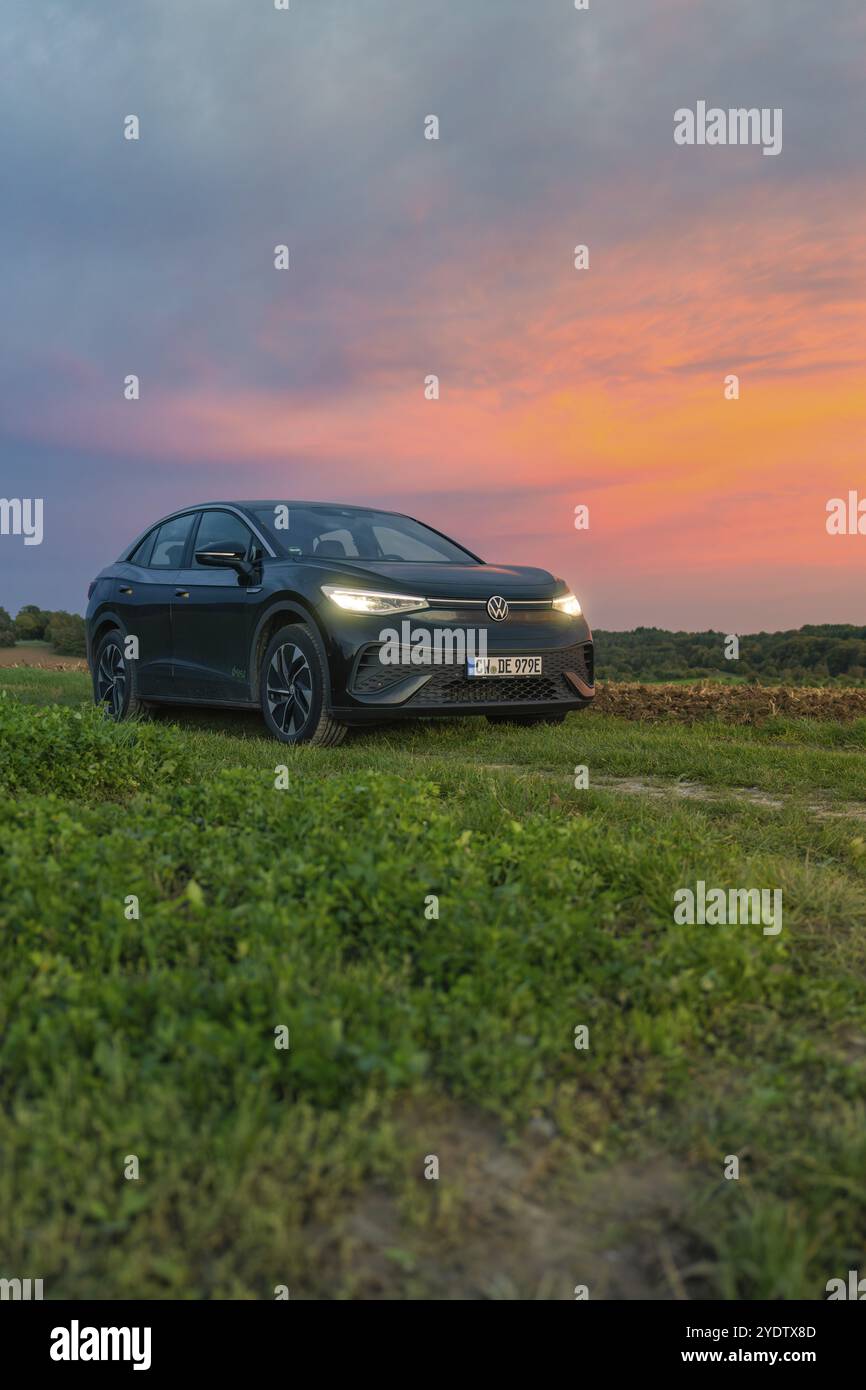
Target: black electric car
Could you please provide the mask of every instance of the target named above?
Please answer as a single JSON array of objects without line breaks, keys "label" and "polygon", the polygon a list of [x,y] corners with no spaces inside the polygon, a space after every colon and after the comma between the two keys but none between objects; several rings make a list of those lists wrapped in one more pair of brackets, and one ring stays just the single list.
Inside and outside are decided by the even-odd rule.
[{"label": "black electric car", "polygon": [[578,601],[564,582],[542,569],[489,564],[427,525],[401,514],[327,503],[260,501],[207,503],[177,511],[152,525],[89,585],[86,645],[96,701],[118,720],[156,703],[260,709],[271,734],[287,743],[337,744],[349,727],[399,718],[482,713],[491,719],[525,723],[560,721],[567,711],[586,706],[594,696],[593,638]]}]

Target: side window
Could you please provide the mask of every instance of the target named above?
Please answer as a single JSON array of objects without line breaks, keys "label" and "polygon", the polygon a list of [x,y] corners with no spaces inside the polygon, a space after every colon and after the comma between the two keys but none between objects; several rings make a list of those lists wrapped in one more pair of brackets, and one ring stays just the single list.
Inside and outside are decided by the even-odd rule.
[{"label": "side window", "polygon": [[130,556],[127,563],[133,564],[144,567],[148,566],[153,548],[156,535],[156,531],[151,531],[144,539]]},{"label": "side window", "polygon": [[194,514],[189,514],[164,523],[157,531],[149,567],[171,569],[180,567],[183,560],[185,546],[194,520]]},{"label": "side window", "polygon": [[[242,520],[233,513],[219,511],[207,511],[202,516],[195,542],[195,550],[218,549],[224,545],[229,545],[233,548],[243,549],[245,558],[249,556],[249,548],[253,538],[252,533]],[[194,557],[192,562],[195,567],[206,568],[198,565]]]}]

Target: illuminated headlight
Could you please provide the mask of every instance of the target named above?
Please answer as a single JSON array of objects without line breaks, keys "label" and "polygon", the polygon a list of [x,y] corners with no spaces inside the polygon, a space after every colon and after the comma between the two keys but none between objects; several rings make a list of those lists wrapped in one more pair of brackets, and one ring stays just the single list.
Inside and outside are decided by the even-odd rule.
[{"label": "illuminated headlight", "polygon": [[340,608],[354,613],[377,615],[389,615],[426,608],[427,602],[426,598],[344,588],[332,585],[321,585],[322,593]]},{"label": "illuminated headlight", "polygon": [[577,616],[581,614],[581,607],[577,597],[571,592],[553,600],[552,603],[553,608],[570,616]]}]

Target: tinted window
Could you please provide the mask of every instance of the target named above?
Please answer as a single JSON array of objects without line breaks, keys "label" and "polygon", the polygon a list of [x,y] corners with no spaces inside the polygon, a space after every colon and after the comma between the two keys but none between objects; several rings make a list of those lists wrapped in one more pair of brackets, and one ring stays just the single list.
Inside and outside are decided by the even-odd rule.
[{"label": "tinted window", "polygon": [[326,558],[341,558],[381,560],[387,557],[408,561],[477,563],[477,558],[450,540],[409,517],[360,509],[339,508],[335,505],[274,504],[255,506],[254,514],[267,536],[281,553]]},{"label": "tinted window", "polygon": [[416,535],[408,535],[390,526],[373,525],[373,532],[377,542],[381,548],[386,559],[404,561],[435,562],[442,559],[442,554]]},{"label": "tinted window", "polygon": [[354,558],[358,557],[358,550],[352,535],[347,529],[340,529],[321,534],[313,540],[313,553],[324,558]]},{"label": "tinted window", "polygon": [[148,566],[156,534],[155,530],[149,534],[136,548],[130,556],[127,562],[141,566]]},{"label": "tinted window", "polygon": [[[216,549],[226,545],[233,549],[243,549],[246,557],[253,537],[248,527],[235,514],[221,511],[208,511],[203,514],[195,542],[195,550]],[[198,567],[194,557],[193,565]]]},{"label": "tinted window", "polygon": [[149,567],[171,569],[179,567],[182,562],[186,543],[194,518],[194,514],[189,514],[167,522],[158,528]]}]

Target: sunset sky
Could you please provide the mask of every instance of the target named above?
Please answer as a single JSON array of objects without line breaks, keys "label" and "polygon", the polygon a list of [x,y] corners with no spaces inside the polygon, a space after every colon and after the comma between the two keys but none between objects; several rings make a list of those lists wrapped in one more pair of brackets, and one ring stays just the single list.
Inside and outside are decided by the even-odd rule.
[{"label": "sunset sky", "polygon": [[[866,8],[860,0],[592,0],[584,13],[569,0],[293,0],[287,13],[259,0],[8,0],[0,24],[2,158],[0,394],[0,496],[44,498],[45,538],[41,547],[0,535],[0,605],[83,609],[87,582],[148,522],[179,505],[217,498],[332,499],[409,511],[490,560],[546,566],[572,583],[596,627],[658,626],[745,632],[837,621],[865,623],[866,536],[828,536],[826,501],[866,487]],[[782,108],[784,148],[676,146],[673,112],[702,100],[713,106]],[[123,400],[126,374],[141,377],[141,400]],[[290,246],[290,270],[274,269],[274,245]],[[590,269],[574,270],[575,244],[589,245]],[[589,505],[590,530],[574,530],[575,505]],[[141,139],[122,138],[126,115],[139,116]],[[740,376],[740,400],[724,399],[727,374]],[[440,377],[440,400],[424,399],[427,374]],[[428,114],[440,118],[440,140],[423,138]]]}]

